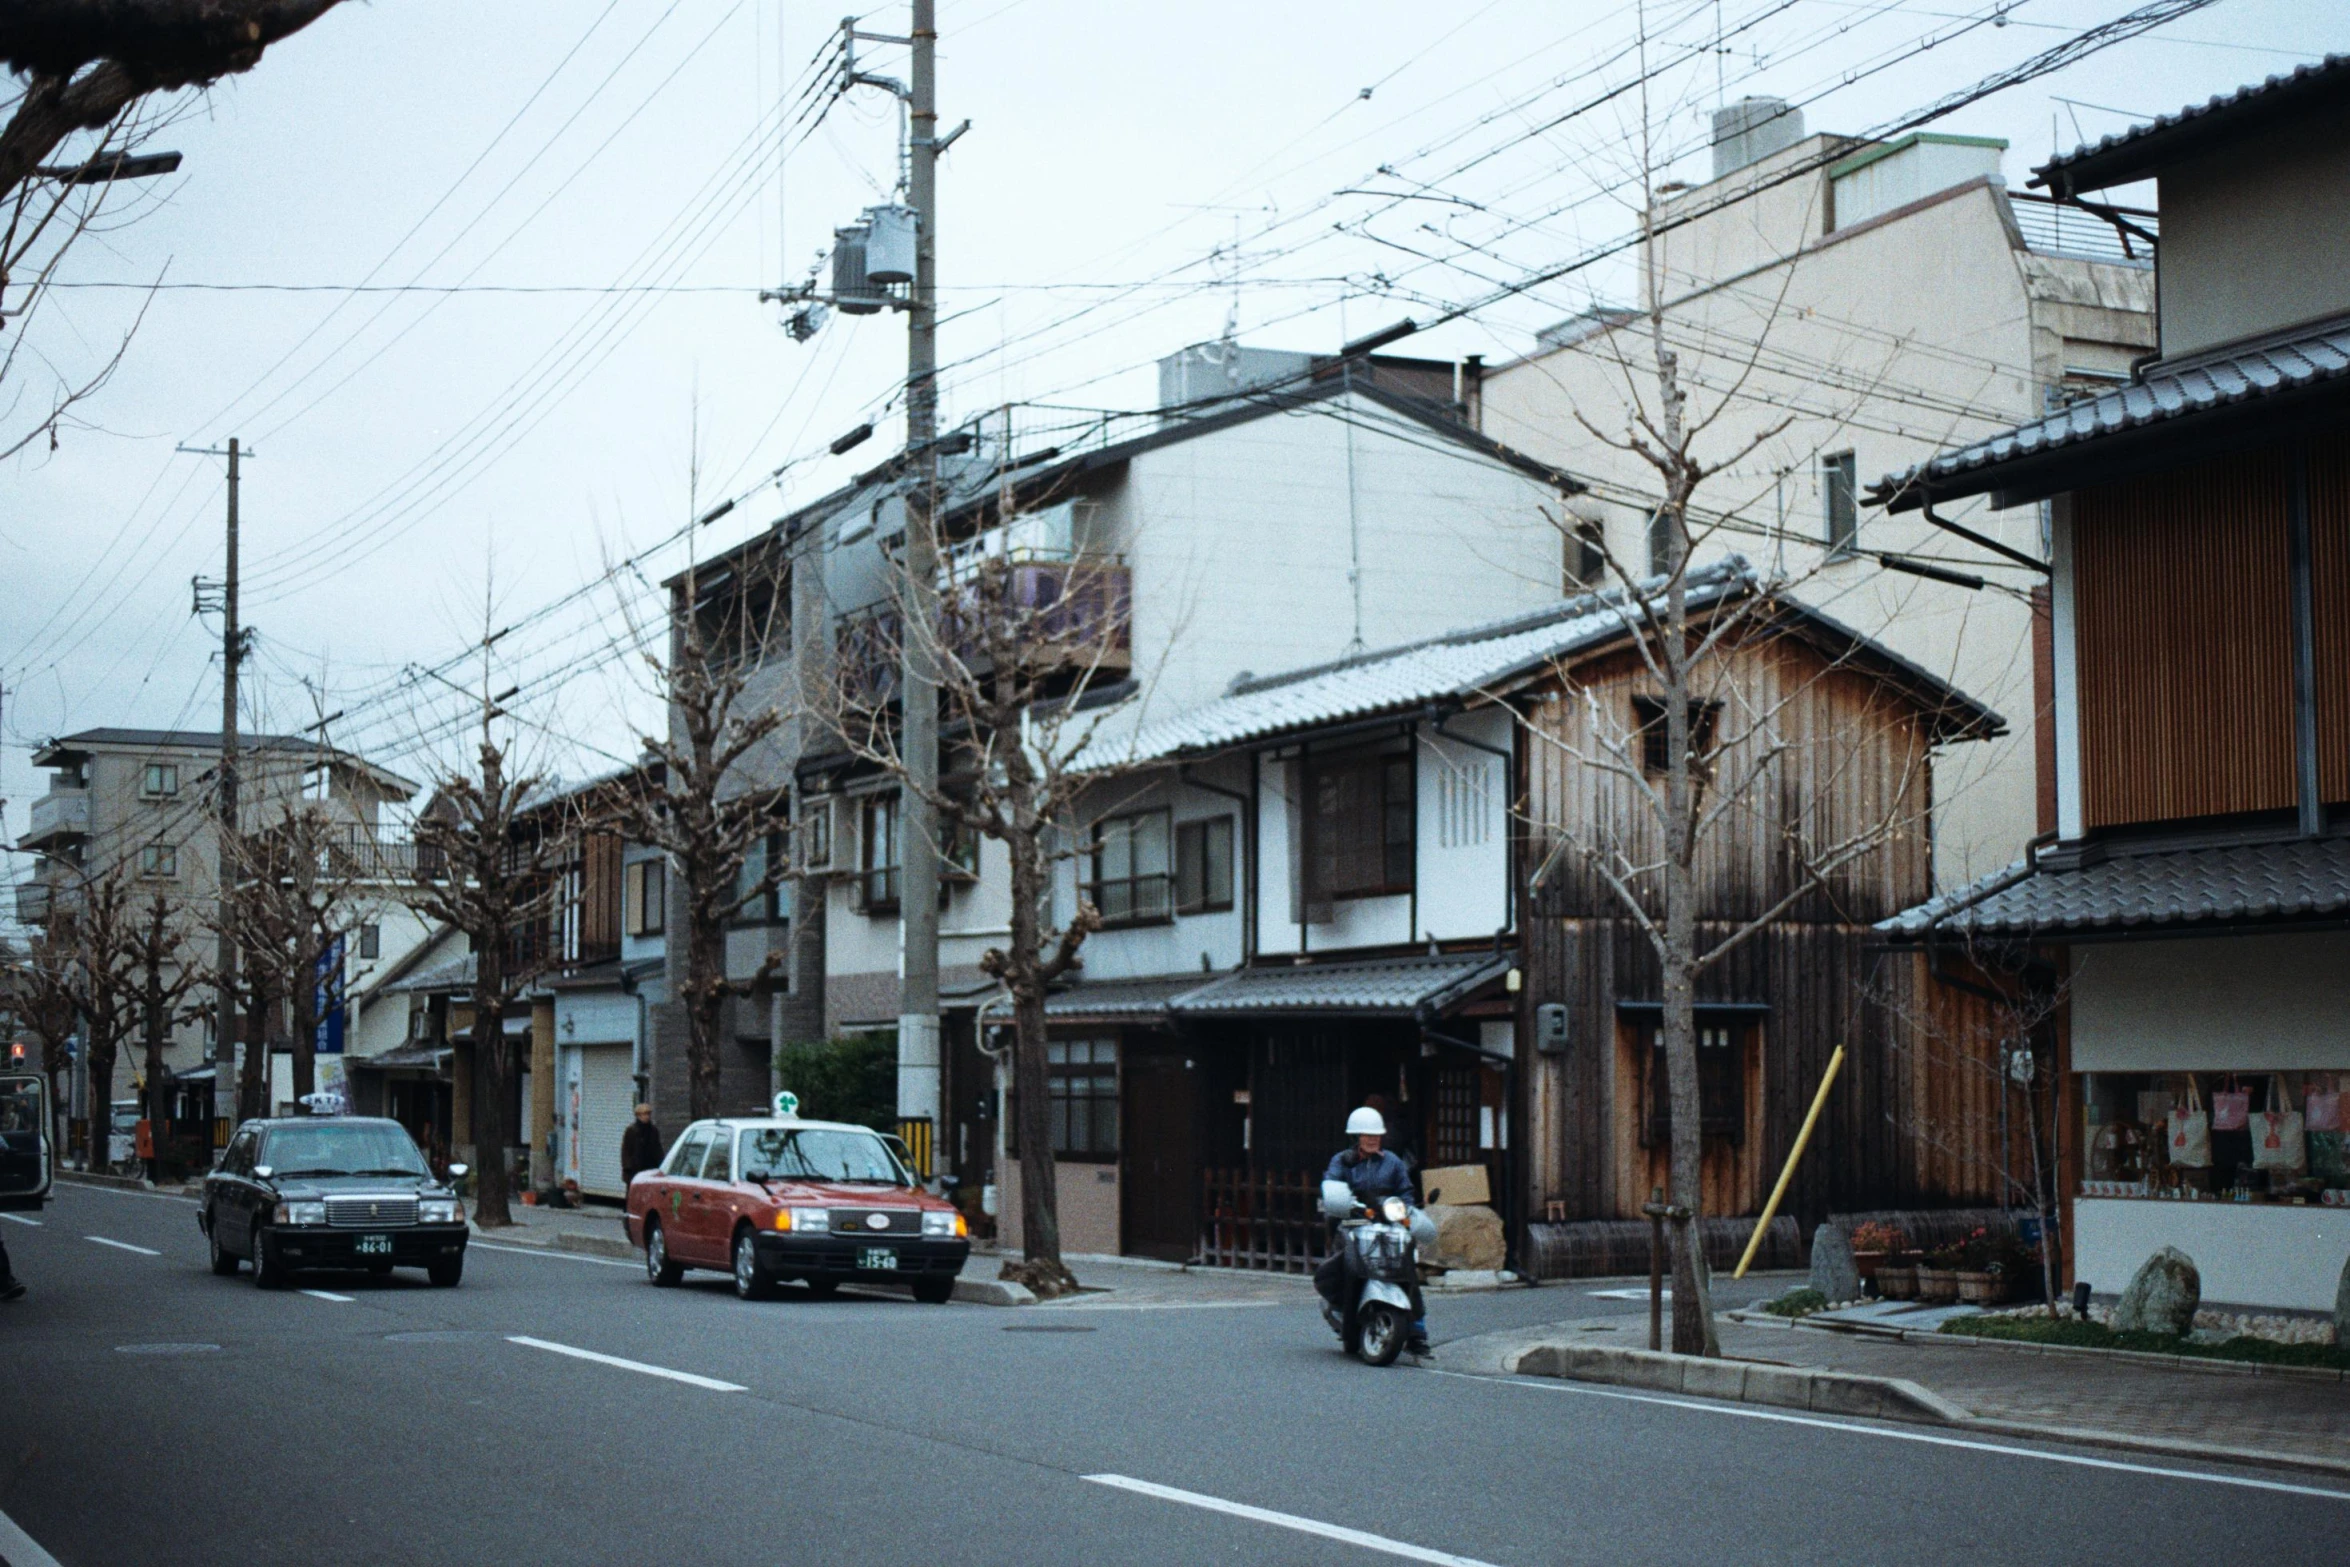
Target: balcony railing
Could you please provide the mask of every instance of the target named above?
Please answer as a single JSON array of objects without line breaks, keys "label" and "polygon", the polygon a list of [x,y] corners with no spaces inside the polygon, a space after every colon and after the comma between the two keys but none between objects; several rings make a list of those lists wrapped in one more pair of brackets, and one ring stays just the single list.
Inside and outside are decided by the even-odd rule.
[{"label": "balcony railing", "polygon": [[21,845],[27,848],[41,847],[74,837],[87,836],[90,830],[90,800],[86,790],[54,790],[33,800],[30,809],[30,830]]},{"label": "balcony railing", "polygon": [[2119,222],[2075,205],[2028,192],[2010,191],[2007,196],[2025,245],[2033,252],[2152,265],[2155,247],[2143,234],[2159,235],[2160,215],[2151,209],[2111,208],[2123,220]]},{"label": "balcony railing", "polygon": [[[1131,572],[1122,562],[1032,559],[1009,562],[1000,606],[984,604],[971,566],[947,577],[940,594],[940,637],[943,648],[975,673],[987,670],[992,628],[982,622],[991,613],[1017,613],[1025,620],[1011,636],[1032,669],[1048,674],[1056,667],[1108,677],[1122,676],[1131,668]],[[902,618],[894,604],[885,603],[842,618],[836,630],[836,654],[843,693],[856,703],[881,706],[898,693],[903,652]]]}]

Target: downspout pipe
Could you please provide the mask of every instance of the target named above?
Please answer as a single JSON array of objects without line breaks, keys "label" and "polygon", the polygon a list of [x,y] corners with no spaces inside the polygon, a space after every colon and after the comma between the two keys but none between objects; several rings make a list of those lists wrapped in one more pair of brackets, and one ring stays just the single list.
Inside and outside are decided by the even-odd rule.
[{"label": "downspout pipe", "polygon": [[1938,913],[1929,921],[1922,938],[1928,958],[1929,977],[1942,985],[1996,1004],[2008,1004],[2014,999],[1999,990],[1947,973],[1941,966],[1941,947],[1937,940],[1937,928],[1941,922],[1981,903],[2021,883],[2038,873],[2037,854],[2040,849],[2056,841],[2059,833],[2053,830],[2037,835],[2027,842],[2025,862],[2022,866],[2000,877],[1967,898]]}]

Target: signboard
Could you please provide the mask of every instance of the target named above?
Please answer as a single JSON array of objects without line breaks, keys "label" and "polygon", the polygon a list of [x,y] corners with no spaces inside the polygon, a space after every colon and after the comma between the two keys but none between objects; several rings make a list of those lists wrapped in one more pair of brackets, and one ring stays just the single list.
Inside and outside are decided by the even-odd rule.
[{"label": "signboard", "polygon": [[[338,936],[321,952],[316,965],[314,980],[315,1017],[314,1050],[318,1056],[340,1056],[344,1049],[346,1015],[344,961],[346,938]],[[340,1078],[340,1060],[335,1065]]]},{"label": "signboard", "polygon": [[52,1158],[46,1084],[38,1074],[0,1074],[0,1209],[40,1208],[50,1189]]}]

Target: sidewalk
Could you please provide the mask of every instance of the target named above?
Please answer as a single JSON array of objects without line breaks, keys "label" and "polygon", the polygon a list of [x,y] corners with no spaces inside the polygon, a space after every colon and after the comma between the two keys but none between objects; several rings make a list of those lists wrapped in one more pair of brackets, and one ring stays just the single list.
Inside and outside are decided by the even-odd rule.
[{"label": "sidewalk", "polygon": [[640,1254],[627,1241],[621,1208],[594,1206],[561,1210],[517,1203],[509,1209],[516,1222],[512,1226],[484,1232],[477,1224],[469,1226],[475,1238],[495,1244],[512,1244],[563,1250],[611,1258],[633,1259]]},{"label": "sidewalk", "polygon": [[[1922,1334],[1896,1338],[1723,1318],[1718,1326],[1725,1359],[1843,1377],[1897,1380],[1930,1395],[1908,1418],[1931,1419],[1930,1405],[1945,1405],[1944,1421],[1977,1431],[2114,1447],[2206,1460],[2284,1466],[2350,1476],[2350,1388],[2337,1373],[2290,1371],[2233,1364],[2063,1353],[1954,1335]],[[1516,1371],[1531,1351],[1547,1348],[1646,1350],[1645,1323],[1617,1317],[1567,1321],[1482,1336],[1454,1347],[1446,1368],[1497,1374]],[[1650,1384],[1633,1375],[1602,1375],[1589,1379]]]}]

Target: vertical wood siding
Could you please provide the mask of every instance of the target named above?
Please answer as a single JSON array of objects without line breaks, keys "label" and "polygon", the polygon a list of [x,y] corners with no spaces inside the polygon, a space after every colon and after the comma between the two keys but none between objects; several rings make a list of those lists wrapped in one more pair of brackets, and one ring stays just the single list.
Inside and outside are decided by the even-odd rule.
[{"label": "vertical wood siding", "polygon": [[2295,802],[2291,682],[2291,614],[2284,458],[2268,451],[2077,492],[2073,512],[2080,740],[2086,820],[2093,827],[2292,808]]},{"label": "vertical wood siding", "polygon": [[2350,446],[2345,446],[2346,431],[2311,443],[2309,451],[2309,502],[2312,542],[2315,621],[2315,659],[2321,798],[2328,803],[2350,802]]}]

